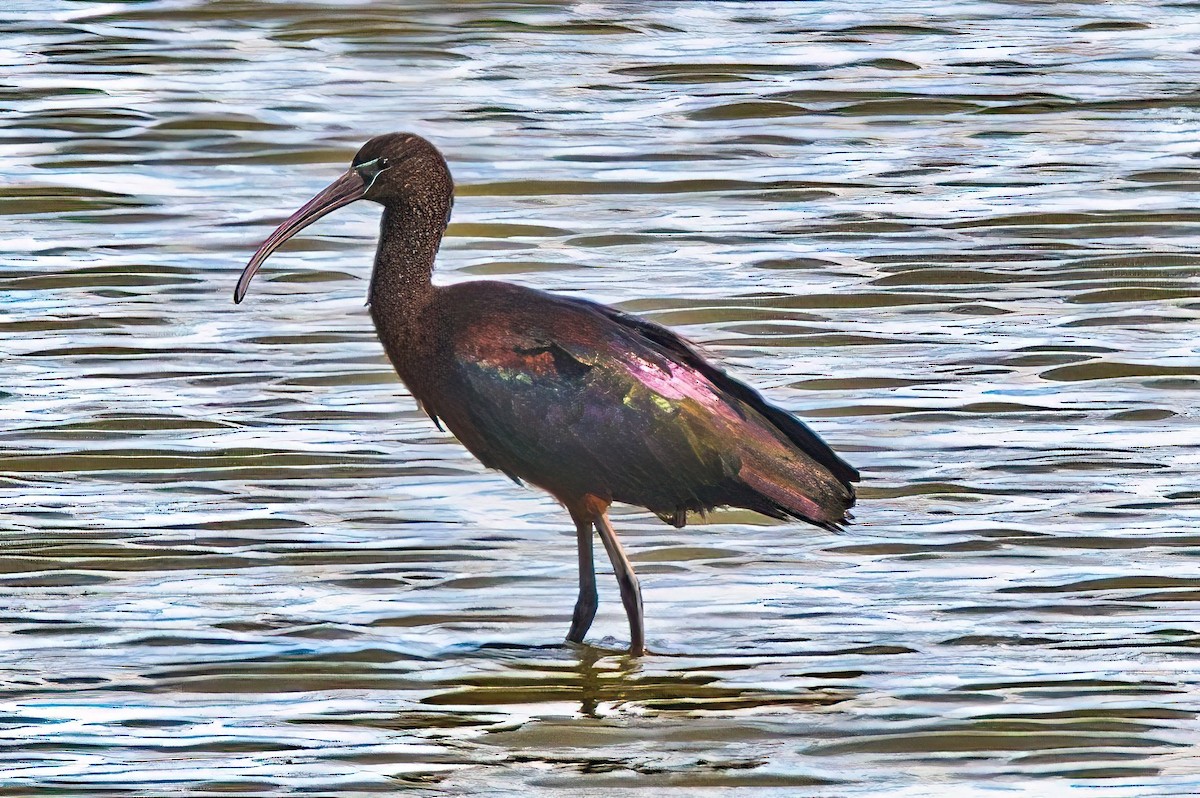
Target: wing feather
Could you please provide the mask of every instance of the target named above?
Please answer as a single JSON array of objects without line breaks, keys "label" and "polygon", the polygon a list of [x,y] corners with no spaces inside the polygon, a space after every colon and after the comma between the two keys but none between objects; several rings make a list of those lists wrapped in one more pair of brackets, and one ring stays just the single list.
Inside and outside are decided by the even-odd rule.
[{"label": "wing feather", "polygon": [[802,422],[786,411],[768,402],[754,389],[710,363],[685,339],[666,327],[597,303],[588,303],[593,309],[647,340],[702,374],[721,390],[747,404],[769,421],[801,450],[819,464],[828,470],[848,488],[860,479],[859,471],[841,458],[815,433]]}]

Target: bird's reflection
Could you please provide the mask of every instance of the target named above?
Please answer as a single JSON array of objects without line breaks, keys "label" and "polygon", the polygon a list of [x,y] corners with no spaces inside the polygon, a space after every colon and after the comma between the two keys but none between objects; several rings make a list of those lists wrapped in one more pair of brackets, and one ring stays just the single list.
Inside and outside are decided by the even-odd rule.
[{"label": "bird's reflection", "polygon": [[[637,677],[642,671],[640,660],[627,654],[614,655],[611,651],[585,644],[573,644],[569,646],[576,658],[575,670],[578,675],[580,714],[591,717],[599,717],[598,709],[601,703],[622,703],[631,693],[636,692]],[[609,667],[599,666],[602,661]]]}]

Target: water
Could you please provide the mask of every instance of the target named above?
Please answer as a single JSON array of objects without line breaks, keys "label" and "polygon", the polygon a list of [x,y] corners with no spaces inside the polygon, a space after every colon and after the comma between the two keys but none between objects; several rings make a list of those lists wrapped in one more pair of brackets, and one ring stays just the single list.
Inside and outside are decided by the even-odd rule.
[{"label": "water", "polygon": [[[1179,795],[1200,792],[1200,533],[1196,321],[1200,307],[1198,12],[1193,4],[975,4],[266,3],[231,0],[106,3],[17,1],[0,22],[0,347],[5,369],[0,391],[0,793],[15,795],[359,794],[408,788],[440,794],[626,794],[630,785],[714,796],[751,785],[782,796]],[[616,585],[601,561],[601,609],[588,647],[562,646],[576,587],[574,540],[567,516],[546,497],[486,471],[415,409],[387,365],[363,305],[378,210],[359,205],[330,216],[271,260],[241,307],[230,302],[236,275],[270,228],[340,172],[362,140],[389,129],[422,132],[447,152],[459,197],[439,269],[444,282],[491,276],[613,303],[676,327],[813,426],[864,472],[857,524],[841,536],[732,511],[676,531],[641,511],[617,507],[613,517],[643,579],[651,656],[631,662]]]}]

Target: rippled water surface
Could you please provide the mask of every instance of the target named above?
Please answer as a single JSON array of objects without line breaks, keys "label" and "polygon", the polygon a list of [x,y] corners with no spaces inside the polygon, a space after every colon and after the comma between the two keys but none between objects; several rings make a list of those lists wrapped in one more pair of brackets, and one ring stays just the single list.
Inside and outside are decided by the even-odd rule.
[{"label": "rippled water surface", "polygon": [[[428,793],[626,795],[631,785],[701,795],[752,785],[780,795],[1190,795],[1200,791],[1200,465],[1196,323],[1200,308],[1200,6],[1184,3],[276,3],[230,0],[106,3],[16,1],[0,19],[0,794],[141,795]],[[841,536],[732,511],[676,531],[638,509],[615,507],[614,520],[643,579],[651,656],[630,661],[623,613],[607,565],[600,563],[601,609],[588,647],[563,646],[576,587],[574,537],[567,515],[549,499],[484,469],[418,412],[388,366],[363,306],[378,210],[356,205],[323,221],[271,260],[242,307],[229,301],[238,271],[272,226],[339,173],[362,140],[389,129],[422,132],[447,152],[459,197],[439,266],[443,282],[491,276],[617,304],[679,329],[811,424],[865,473],[856,524]]]}]

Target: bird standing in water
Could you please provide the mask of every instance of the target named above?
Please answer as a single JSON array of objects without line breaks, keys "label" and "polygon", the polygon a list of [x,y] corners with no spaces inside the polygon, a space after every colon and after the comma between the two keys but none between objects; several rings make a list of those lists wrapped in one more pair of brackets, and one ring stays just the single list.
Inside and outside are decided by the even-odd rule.
[{"label": "bird standing in water", "polygon": [[450,216],[454,185],[445,159],[431,143],[414,134],[396,133],[371,138],[355,155],[350,169],[281,224],[256,251],[237,283],[234,299],[241,303],[250,282],[268,256],[293,235],[335,209],[365,198],[383,206],[381,232],[369,289],[370,313],[385,351],[412,396],[440,428],[442,423],[486,466],[546,490],[567,508],[576,526],[579,563],[579,592],[567,640],[581,642],[591,625],[598,604],[592,547],[594,527],[611,560],[629,622],[633,656],[645,649],[642,601],[638,580],[606,513],[613,501],[643,506],[676,527],[684,526],[688,511],[705,512],[717,506],[743,507],[778,519],[792,518],[834,530],[847,520],[859,474],[804,424],[706,360],[691,344],[666,328],[603,305],[495,281],[473,281],[442,287],[430,281],[436,255]]}]

